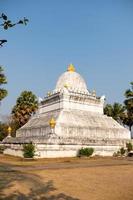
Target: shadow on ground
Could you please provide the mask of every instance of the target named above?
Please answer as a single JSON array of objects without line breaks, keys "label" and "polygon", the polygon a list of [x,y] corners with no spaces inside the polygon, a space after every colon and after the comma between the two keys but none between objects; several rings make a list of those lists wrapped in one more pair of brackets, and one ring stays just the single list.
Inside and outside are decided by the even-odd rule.
[{"label": "shadow on ground", "polygon": [[[53,181],[43,182],[40,178],[39,176],[34,175],[13,170],[11,166],[2,164],[0,164],[0,200],[45,200],[80,200],[76,198],[74,198],[63,193],[55,194],[50,194],[54,191],[56,191],[56,189],[54,186]],[[27,191],[28,188],[28,192],[24,192],[25,188],[23,186],[25,185]]]}]

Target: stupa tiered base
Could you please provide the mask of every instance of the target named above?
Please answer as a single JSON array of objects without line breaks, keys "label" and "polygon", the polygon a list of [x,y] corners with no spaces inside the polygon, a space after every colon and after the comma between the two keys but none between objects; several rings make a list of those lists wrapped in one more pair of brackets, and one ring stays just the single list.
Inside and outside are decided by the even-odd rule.
[{"label": "stupa tiered base", "polygon": [[36,157],[39,158],[48,157],[46,158],[57,157],[71,157],[76,156],[80,148],[85,147],[93,147],[95,151],[94,150],[94,155],[111,156],[115,152],[121,148],[126,146],[126,142],[129,142],[131,138],[129,130],[125,128],[118,123],[113,119],[103,114],[104,96],[100,97],[96,97],[95,91],[91,92],[88,91],[86,84],[84,80],[75,70],[74,66],[70,65],[67,72],[64,73],[59,79],[56,86],[55,90],[47,95],[40,103],[39,108],[36,114],[22,127],[18,130],[16,134],[16,138],[8,137],[2,142],[7,146],[3,153],[18,156],[23,156],[23,144],[29,143],[31,142],[35,144],[36,148]]}]

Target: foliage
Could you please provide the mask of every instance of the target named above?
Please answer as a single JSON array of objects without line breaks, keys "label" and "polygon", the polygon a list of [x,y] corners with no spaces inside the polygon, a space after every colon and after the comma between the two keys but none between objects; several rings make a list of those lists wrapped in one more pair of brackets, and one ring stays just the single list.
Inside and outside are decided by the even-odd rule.
[{"label": "foliage", "polygon": [[13,120],[12,120],[10,124],[11,130],[12,128],[11,136],[14,137],[16,136],[16,130],[19,129],[19,124]]},{"label": "foliage", "polygon": [[8,135],[7,128],[8,130],[8,125],[4,123],[1,123],[0,121],[0,141],[1,141]]},{"label": "foliage", "polygon": [[20,127],[18,125],[15,121],[11,121],[9,122],[3,122],[5,123],[0,122],[0,141],[2,141],[6,136],[7,138],[8,132],[9,125],[11,128],[11,136],[14,137],[16,136],[16,130]]},{"label": "foliage", "polygon": [[124,106],[118,103],[114,103],[113,105],[109,104],[106,105],[104,109],[104,114],[107,114],[105,115],[110,116],[120,123],[124,124],[128,126],[129,126],[130,132],[131,130],[132,125],[133,127],[133,82],[129,83],[131,84],[131,89],[126,90],[125,92],[125,96],[126,98],[124,102],[125,105]]},{"label": "foliage", "polygon": [[131,84],[131,89],[126,90],[125,94],[126,100],[124,102],[126,109],[126,116],[124,122],[125,124],[129,126],[130,130],[131,130],[132,125],[133,127],[133,82],[129,83]]},{"label": "foliage", "polygon": [[127,142],[129,143],[126,143],[126,147],[128,152],[131,152],[129,151],[133,150],[133,144],[132,146],[131,142]]},{"label": "foliage", "polygon": [[116,157],[120,157],[125,155],[126,153],[126,149],[123,148],[125,147],[121,147],[117,152],[114,152],[113,156]]},{"label": "foliage", "polygon": [[133,147],[133,146],[131,142],[127,142],[129,143],[126,143],[126,148],[122,147],[116,152],[114,152],[113,156],[117,157],[120,156],[126,155],[127,156],[133,156],[133,151],[132,153]]},{"label": "foliage", "polygon": [[120,155],[120,151],[115,152],[113,153],[113,157],[118,157]]},{"label": "foliage", "polygon": [[[6,30],[15,26],[19,24],[22,24],[27,25],[28,21],[29,20],[24,17],[23,19],[22,19],[16,22],[14,22],[7,18],[9,17],[3,13],[0,15],[0,26],[5,30]],[[7,82],[5,75],[3,74],[3,70],[1,66],[0,67],[0,87],[2,84],[6,84]],[[1,101],[1,100],[7,96],[7,90],[2,88],[0,88],[0,103]],[[7,41],[6,39],[0,39],[0,47],[2,47],[4,43],[8,42]]]},{"label": "foliage", "polygon": [[35,113],[38,107],[38,103],[37,98],[31,91],[23,91],[18,98],[16,102],[16,105],[13,107],[12,112],[12,116],[13,120],[18,126],[19,127],[23,126],[24,124],[28,122],[28,121],[32,115],[33,114]]},{"label": "foliage", "polygon": [[35,155],[35,145],[31,143],[27,144],[24,144],[23,147],[23,154],[24,158],[33,158]]},{"label": "foliage", "polygon": [[[7,81],[6,77],[3,72],[3,68],[0,66],[0,86],[7,83]],[[0,87],[0,101],[7,96],[7,90]]]},{"label": "foliage", "polygon": [[[24,17],[24,18],[16,22],[14,22],[7,18],[9,17],[3,13],[0,15],[1,22],[0,26],[5,30],[9,30],[8,29],[13,27],[19,24],[27,25],[27,24],[29,20]],[[0,39],[0,47],[2,47],[5,42],[6,44],[7,40],[3,39]]]},{"label": "foliage", "polygon": [[0,144],[0,153],[1,155],[4,151],[6,147],[4,145]]},{"label": "foliage", "polygon": [[94,149],[92,148],[81,148],[78,153],[79,158],[81,156],[87,156],[88,157],[92,155],[94,151]]},{"label": "foliage", "polygon": [[123,155],[127,152],[126,151],[123,146],[122,148],[121,146],[120,150],[120,154]]},{"label": "foliage", "polygon": [[115,151],[113,155],[115,157],[120,157],[121,155],[121,153],[119,149],[116,153]]},{"label": "foliage", "polygon": [[125,113],[124,110],[125,112],[125,107],[122,105],[118,103],[114,103],[113,105],[109,104],[106,105],[104,109],[104,114],[107,114],[105,115],[110,116],[117,121],[117,122],[122,123],[125,117]]}]

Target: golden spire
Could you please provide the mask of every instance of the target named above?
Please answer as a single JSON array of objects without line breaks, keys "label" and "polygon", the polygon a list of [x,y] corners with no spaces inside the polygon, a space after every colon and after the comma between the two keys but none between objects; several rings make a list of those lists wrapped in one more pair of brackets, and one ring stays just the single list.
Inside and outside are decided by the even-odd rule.
[{"label": "golden spire", "polygon": [[64,87],[67,88],[68,88],[68,84],[64,84]]},{"label": "golden spire", "polygon": [[75,72],[75,68],[73,64],[70,64],[68,67],[67,71],[71,72]]},{"label": "golden spire", "polygon": [[49,122],[49,124],[51,128],[55,128],[56,122],[54,118],[52,117]]},{"label": "golden spire", "polygon": [[95,97],[96,94],[96,91],[94,90],[93,89],[92,93]]},{"label": "golden spire", "polygon": [[11,134],[12,128],[9,126],[7,130],[8,131],[8,135],[10,138]]},{"label": "golden spire", "polygon": [[47,96],[51,96],[51,92],[49,91],[47,94]]}]

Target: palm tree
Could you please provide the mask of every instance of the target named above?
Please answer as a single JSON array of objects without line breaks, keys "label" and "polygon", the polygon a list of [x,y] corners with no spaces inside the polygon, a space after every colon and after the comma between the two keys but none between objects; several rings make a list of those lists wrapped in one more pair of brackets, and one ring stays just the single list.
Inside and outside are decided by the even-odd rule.
[{"label": "palm tree", "polygon": [[38,107],[38,103],[37,98],[31,91],[23,91],[18,98],[16,102],[16,105],[13,107],[12,112],[12,116],[15,123],[19,125],[17,126],[20,127],[24,125],[26,123],[27,123],[30,118],[36,111]]},{"label": "palm tree", "polygon": [[130,132],[133,125],[133,82],[129,83],[131,84],[131,89],[126,90],[125,93],[126,100],[124,102],[126,109],[126,117],[124,121],[125,124],[129,126]]},{"label": "palm tree", "polygon": [[123,121],[125,117],[125,108],[122,104],[116,103],[112,104],[114,105],[108,104],[106,105],[104,109],[104,114],[107,114],[105,115],[110,116],[118,122],[121,123],[123,123]]},{"label": "palm tree", "polygon": [[[0,86],[7,83],[7,81],[6,77],[3,72],[4,71],[2,67],[0,65]],[[3,88],[0,88],[0,103],[1,101],[1,100],[7,96],[7,90]]]}]

